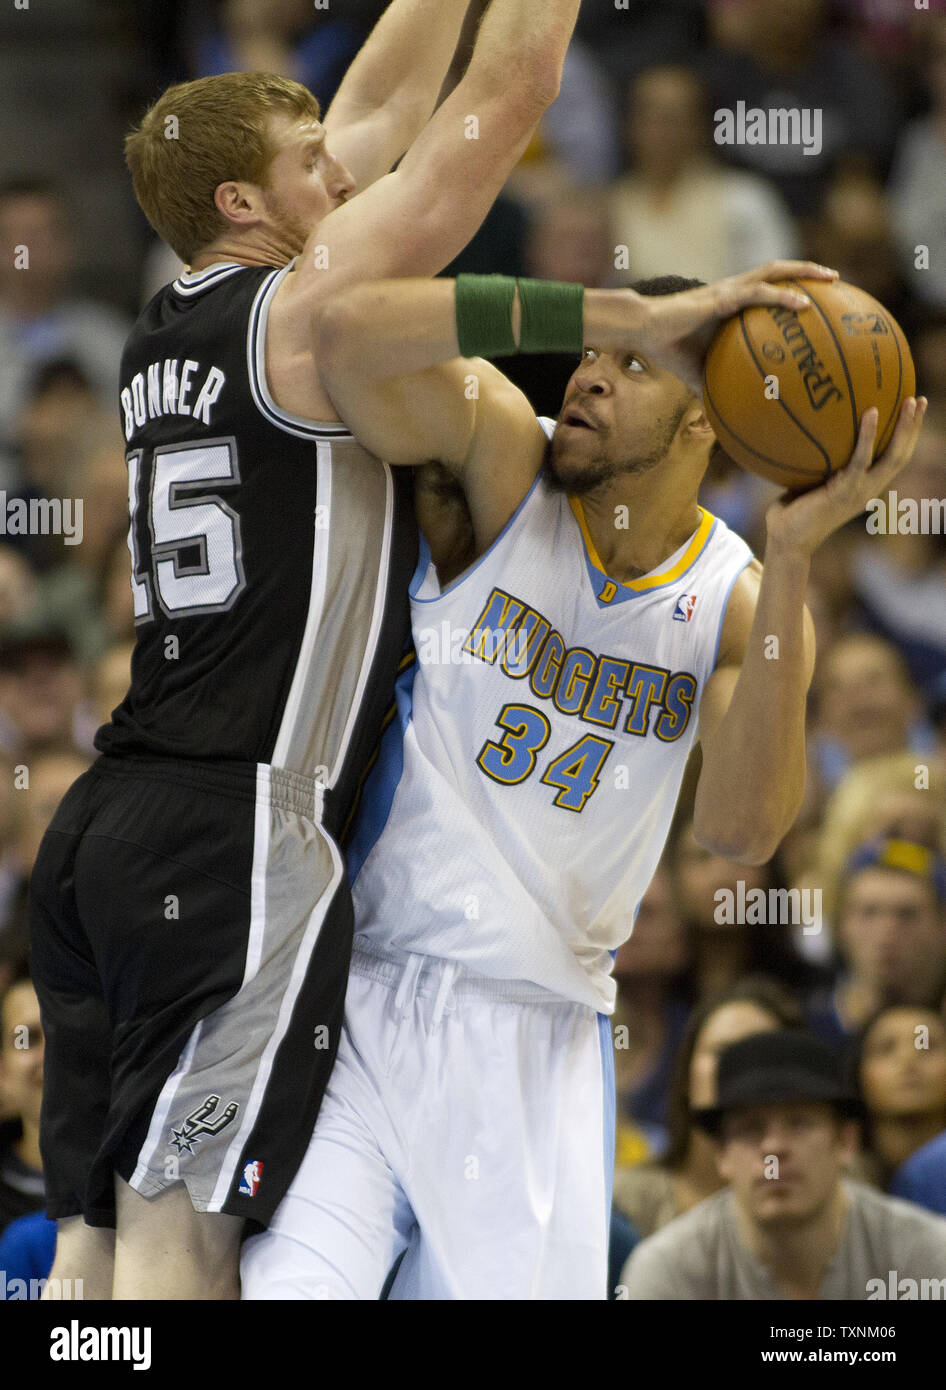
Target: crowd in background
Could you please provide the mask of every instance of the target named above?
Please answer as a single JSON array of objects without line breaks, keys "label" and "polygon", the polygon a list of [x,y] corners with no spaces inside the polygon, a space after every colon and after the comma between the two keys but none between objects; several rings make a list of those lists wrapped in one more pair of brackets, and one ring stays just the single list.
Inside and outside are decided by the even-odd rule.
[{"label": "crowd in background", "polygon": [[[809,596],[819,647],[809,713],[809,774],[804,808],[771,863],[756,867],[728,863],[700,848],[690,829],[694,764],[665,856],[614,966],[620,989],[614,1027],[619,1110],[615,1203],[627,1250],[722,1189],[713,1136],[693,1123],[693,1111],[715,1104],[717,1060],[726,1047],[761,1031],[815,1035],[832,1050],[864,1109],[850,1170],[860,1182],[946,1215],[946,522],[933,534],[870,534],[863,517],[842,528],[814,557]],[[122,134],[169,82],[236,69],[276,69],[307,84],[325,107],[384,1],[336,0],[320,11],[306,0],[138,0],[50,0],[0,17],[0,365],[0,1195],[0,1268],[5,1225],[43,1206],[38,1134],[42,1052],[38,1014],[28,977],[26,905],[30,869],[44,829],[65,789],[95,756],[91,738],[126,690],[134,632],[127,540],[127,477],[116,395],[122,342],[141,306],[181,268],[138,211],[122,160]],[[915,458],[895,483],[899,499],[946,499],[946,11],[936,0],[925,9],[888,0],[585,0],[558,98],[476,239],[449,270],[497,271],[614,287],[664,272],[712,280],[779,256],[813,256],[874,295],[898,317],[911,343],[929,414]],[[714,111],[739,104],[821,111],[821,147],[716,143]],[[700,500],[764,555],[764,511],[777,490],[721,457],[713,461]],[[11,500],[83,499],[81,544],[8,525]],[[542,414],[556,415],[573,361],[547,356],[503,362]],[[721,910],[724,893],[768,906],[740,924]],[[37,1225],[33,1253],[40,1273],[52,1237]],[[13,251],[29,247],[28,270]]]}]

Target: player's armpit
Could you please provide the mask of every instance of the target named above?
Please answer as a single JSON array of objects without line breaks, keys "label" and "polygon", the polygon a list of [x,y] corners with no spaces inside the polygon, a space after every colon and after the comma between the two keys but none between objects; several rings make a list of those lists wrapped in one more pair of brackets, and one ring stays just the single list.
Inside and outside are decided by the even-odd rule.
[{"label": "player's armpit", "polygon": [[324,353],[323,379],[338,413],[367,450],[392,464],[407,465],[439,460],[462,485],[473,524],[477,554],[487,547],[501,531],[532,484],[544,458],[546,438],[526,397],[491,364],[481,359],[457,359],[417,373],[383,380],[366,379],[339,342]]},{"label": "player's armpit", "polygon": [[449,584],[477,559],[474,530],[468,505],[460,482],[443,464],[431,462],[418,467],[415,473],[414,488],[415,511],[418,524],[427,542],[441,585]]},{"label": "player's armpit", "polygon": [[464,389],[465,370],[472,365],[458,360],[406,375],[381,379],[368,377],[359,368],[357,356],[349,354],[341,341],[321,350],[323,383],[337,412],[367,450],[392,465],[414,465],[437,460],[456,473],[471,448],[477,415],[478,400]]}]

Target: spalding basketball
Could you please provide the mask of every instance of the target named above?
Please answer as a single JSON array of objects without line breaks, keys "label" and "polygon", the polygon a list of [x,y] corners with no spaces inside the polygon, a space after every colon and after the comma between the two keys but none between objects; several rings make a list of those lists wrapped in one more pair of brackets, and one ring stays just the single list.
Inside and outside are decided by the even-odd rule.
[{"label": "spalding basketball", "polygon": [[880,410],[874,455],[882,454],[893,432],[903,400],[915,394],[915,371],[908,344],[897,322],[880,303],[850,283],[803,280],[782,282],[806,293],[812,306],[798,312],[777,306],[751,306],[725,322],[713,340],[704,366],[703,389],[705,412],[721,446],[742,467],[793,490],[806,490],[823,482],[851,459],[862,414],[873,405]]}]

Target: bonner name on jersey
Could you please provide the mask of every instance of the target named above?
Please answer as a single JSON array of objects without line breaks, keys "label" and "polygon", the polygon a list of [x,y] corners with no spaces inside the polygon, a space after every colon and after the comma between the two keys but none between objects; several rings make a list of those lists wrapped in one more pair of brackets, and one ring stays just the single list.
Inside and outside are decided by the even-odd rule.
[{"label": "bonner name on jersey", "polygon": [[211,408],[219,397],[226,380],[225,373],[216,366],[211,366],[202,377],[199,389],[193,378],[202,372],[201,363],[192,359],[185,359],[182,366],[176,358],[150,363],[146,372],[137,372],[128,386],[122,388],[120,396],[124,417],[125,440],[131,440],[133,434],[150,420],[158,419],[170,414],[191,416],[207,425],[211,424]]},{"label": "bonner name on jersey", "polygon": [[463,646],[463,651],[492,664],[500,657],[503,671],[513,680],[528,678],[532,693],[540,699],[550,699],[558,710],[594,726],[615,729],[626,702],[627,715],[622,731],[643,737],[652,731],[663,743],[677,740],[687,728],[698,683],[694,675],[592,652],[584,647],[567,648],[561,636],[534,607],[495,586]]}]

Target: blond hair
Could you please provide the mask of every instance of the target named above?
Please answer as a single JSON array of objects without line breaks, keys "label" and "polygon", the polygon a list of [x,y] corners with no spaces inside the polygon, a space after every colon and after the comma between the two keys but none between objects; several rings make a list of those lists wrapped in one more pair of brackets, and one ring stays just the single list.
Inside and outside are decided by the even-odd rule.
[{"label": "blond hair", "polygon": [[125,141],[125,156],[139,204],[154,229],[186,264],[219,235],[225,223],[214,202],[215,189],[223,182],[231,179],[263,185],[273,153],[267,131],[270,116],[283,113],[295,119],[320,117],[319,102],[302,84],[271,73],[226,73],[173,85],[159,97]]},{"label": "blond hair", "polygon": [[[830,918],[837,913],[844,866],[851,853],[869,837],[890,833],[891,827],[883,811],[883,799],[893,793],[915,799],[916,810],[928,813],[930,822],[926,847],[939,853],[946,851],[946,798],[943,793],[944,769],[940,757],[905,751],[866,759],[854,765],[842,778],[826,805],[814,874],[823,891],[823,909]],[[929,769],[929,786],[922,790],[917,787],[917,767],[925,764]]]}]

